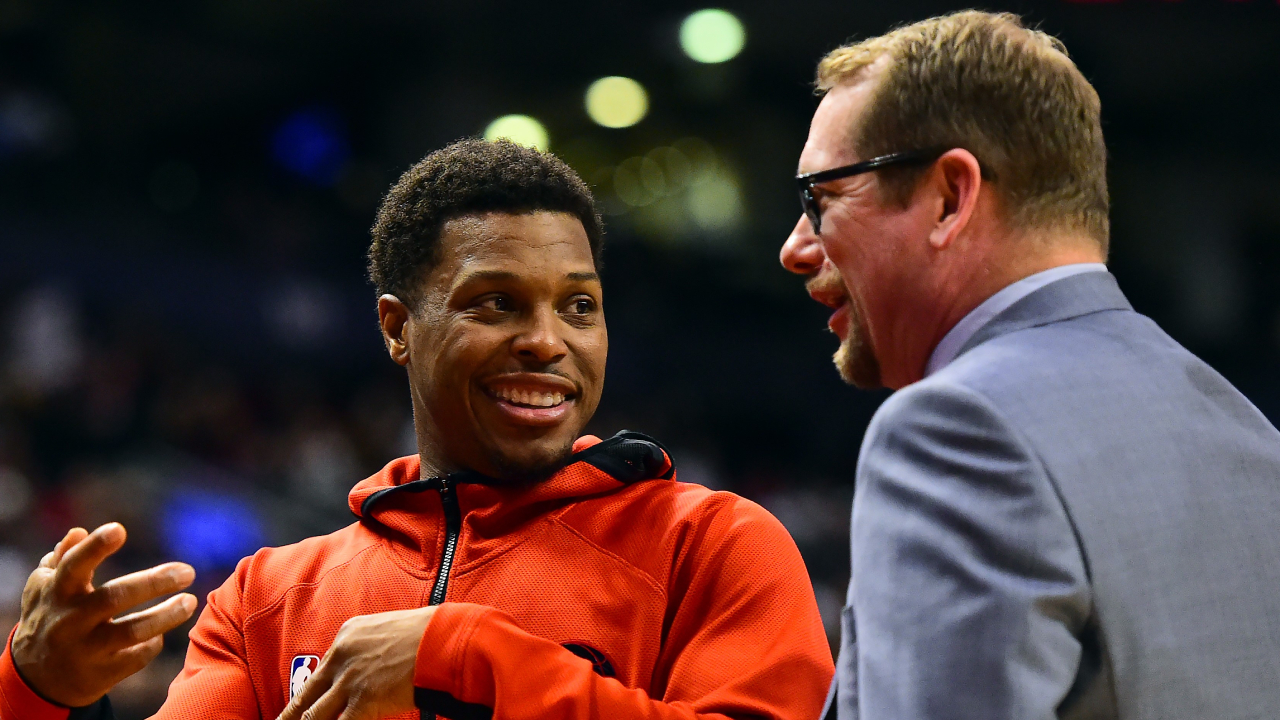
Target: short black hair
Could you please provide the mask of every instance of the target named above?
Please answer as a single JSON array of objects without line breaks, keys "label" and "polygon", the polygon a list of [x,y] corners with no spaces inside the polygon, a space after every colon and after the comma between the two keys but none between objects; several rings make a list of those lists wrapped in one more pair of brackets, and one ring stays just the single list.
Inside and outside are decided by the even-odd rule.
[{"label": "short black hair", "polygon": [[371,231],[372,241],[368,252],[369,275],[379,294],[391,294],[408,303],[416,299],[417,286],[427,269],[437,262],[440,231],[444,222],[464,215],[497,211],[518,214],[540,211],[564,212],[577,216],[586,231],[594,263],[599,266],[603,240],[603,226],[590,189],[570,166],[550,153],[527,148],[507,140],[489,141],[472,138],[459,140],[426,156],[402,175],[384,198]]}]

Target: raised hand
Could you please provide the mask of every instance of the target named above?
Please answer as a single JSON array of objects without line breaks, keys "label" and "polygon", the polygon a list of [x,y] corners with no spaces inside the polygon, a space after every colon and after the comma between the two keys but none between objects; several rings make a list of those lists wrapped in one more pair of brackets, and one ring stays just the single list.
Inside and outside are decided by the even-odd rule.
[{"label": "raised hand", "polygon": [[413,677],[418,648],[435,606],[353,617],[345,623],[314,673],[281,714],[277,720],[372,720],[414,710]]},{"label": "raised hand", "polygon": [[196,597],[185,592],[147,609],[120,616],[133,607],[190,586],[196,574],[189,565],[173,562],[123,576],[94,587],[93,573],[104,560],[123,546],[127,533],[119,523],[109,523],[89,533],[79,527],[71,530],[30,576],[23,592],[21,618],[12,645],[13,661],[25,681],[44,698],[72,708],[95,703],[118,682],[146,666],[163,648],[163,634],[186,621],[196,609]]}]

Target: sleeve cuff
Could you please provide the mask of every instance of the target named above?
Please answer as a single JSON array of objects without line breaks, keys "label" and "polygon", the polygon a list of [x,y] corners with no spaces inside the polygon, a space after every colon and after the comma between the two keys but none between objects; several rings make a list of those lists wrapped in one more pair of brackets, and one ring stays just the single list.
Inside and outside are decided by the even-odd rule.
[{"label": "sleeve cuff", "polygon": [[441,691],[460,697],[464,690],[467,648],[483,617],[495,611],[487,607],[465,603],[449,603],[438,606],[423,634],[415,661],[414,687]]},{"label": "sleeve cuff", "polygon": [[13,660],[10,648],[13,636],[16,632],[16,626],[6,641],[4,649],[0,656],[0,716],[7,720],[67,720],[70,709],[49,702],[42,698],[28,686],[19,674]]}]

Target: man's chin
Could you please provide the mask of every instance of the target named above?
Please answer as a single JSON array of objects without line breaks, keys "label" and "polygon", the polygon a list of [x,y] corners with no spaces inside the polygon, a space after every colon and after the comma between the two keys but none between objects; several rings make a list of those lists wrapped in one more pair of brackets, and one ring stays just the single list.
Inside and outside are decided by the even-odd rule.
[{"label": "man's chin", "polygon": [[490,448],[487,454],[493,477],[505,485],[529,485],[541,482],[549,478],[566,465],[572,452],[574,438],[561,445],[520,448],[520,452],[510,452],[496,447]]},{"label": "man's chin", "polygon": [[842,342],[833,357],[833,361],[840,375],[845,382],[858,388],[866,390],[879,389],[883,386],[880,366],[874,354],[868,346],[858,340],[858,336],[852,334]]}]

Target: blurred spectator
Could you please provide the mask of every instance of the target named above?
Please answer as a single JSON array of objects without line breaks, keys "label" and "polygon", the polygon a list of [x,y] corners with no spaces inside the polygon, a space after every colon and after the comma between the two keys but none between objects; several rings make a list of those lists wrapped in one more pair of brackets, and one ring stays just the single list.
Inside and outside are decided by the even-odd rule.
[{"label": "blurred spectator", "polygon": [[7,371],[14,388],[19,393],[40,396],[65,388],[75,382],[82,357],[82,345],[79,333],[79,320],[73,301],[65,291],[57,286],[48,285],[34,288],[19,298],[14,305],[10,323],[11,343]]}]

